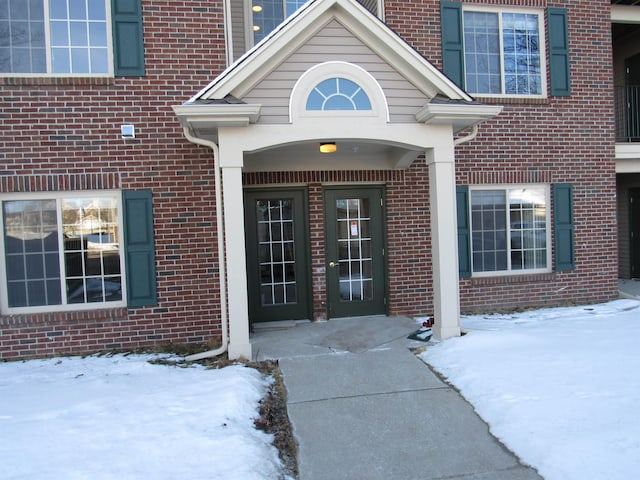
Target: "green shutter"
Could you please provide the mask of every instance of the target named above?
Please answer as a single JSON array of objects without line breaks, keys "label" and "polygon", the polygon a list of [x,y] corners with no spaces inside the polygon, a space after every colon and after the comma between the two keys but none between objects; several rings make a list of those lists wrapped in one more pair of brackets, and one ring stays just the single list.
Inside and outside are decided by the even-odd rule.
[{"label": "green shutter", "polygon": [[123,192],[123,205],[125,256],[127,292],[127,302],[129,307],[151,306],[157,304],[155,260],[153,225],[152,200],[151,190],[132,190]]},{"label": "green shutter", "polygon": [[457,2],[441,1],[441,34],[443,65],[443,71],[450,79],[460,87],[464,89],[464,58],[463,41],[462,18],[462,4]]},{"label": "green shutter", "polygon": [[469,203],[469,190],[467,186],[456,186],[456,193],[457,219],[459,275],[462,278],[471,276],[470,228]]},{"label": "green shutter", "polygon": [[570,71],[569,52],[568,35],[567,10],[563,8],[547,8],[548,20],[549,53],[550,63],[551,96],[570,96]]},{"label": "green shutter", "polygon": [[114,70],[115,76],[145,76],[144,64],[143,26],[142,17],[141,0],[112,0],[113,47],[114,51]]},{"label": "green shutter", "polygon": [[575,269],[574,250],[573,200],[572,184],[553,184],[553,193],[555,245],[555,265],[556,271],[564,271]]}]

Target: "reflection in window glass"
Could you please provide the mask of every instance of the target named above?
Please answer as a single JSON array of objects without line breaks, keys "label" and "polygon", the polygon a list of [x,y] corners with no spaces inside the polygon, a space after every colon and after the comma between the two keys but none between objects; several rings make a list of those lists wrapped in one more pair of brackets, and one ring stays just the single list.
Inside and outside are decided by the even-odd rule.
[{"label": "reflection in window glass", "polygon": [[372,299],[373,281],[370,229],[370,211],[369,200],[365,198],[356,198],[352,199],[336,199],[336,206],[339,276],[339,283],[340,299],[344,301],[367,301]]},{"label": "reflection in window glass", "polygon": [[258,258],[260,269],[260,275],[261,305],[266,306],[298,303],[295,270],[295,244],[293,218],[293,199],[278,199],[276,200],[258,200],[255,205],[257,218],[258,244]]},{"label": "reflection in window glass", "polygon": [[12,201],[3,203],[6,274],[6,284],[9,307],[24,307],[44,305],[57,305],[61,304],[60,275],[58,257],[58,231],[56,213],[56,202],[52,200],[35,200],[31,201]]},{"label": "reflection in window glass", "polygon": [[46,71],[46,56],[44,10],[42,0],[33,0],[28,2],[24,0],[13,1],[7,0],[0,0],[0,72],[11,73],[34,73]]},{"label": "reflection in window glass", "polygon": [[469,92],[478,93],[501,93],[500,49],[498,15],[494,13],[478,12],[464,12],[464,27],[466,87]]},{"label": "reflection in window glass", "polygon": [[484,94],[541,95],[542,89],[539,14],[522,13],[465,11],[463,15],[465,76],[465,87],[471,93]]},{"label": "reflection in window glass", "polygon": [[545,188],[539,187],[527,187],[496,190],[472,190],[471,195],[471,208],[472,262],[474,272],[498,272],[534,270],[543,270],[548,268],[548,250],[547,245],[548,219]]},{"label": "reflection in window glass", "polygon": [[114,301],[122,298],[120,263],[120,252],[118,238],[117,203],[115,198],[105,197],[95,198],[71,198],[62,200],[62,214],[64,238],[64,250],[67,298],[68,303],[82,303]]},{"label": "reflection in window glass", "polygon": [[2,202],[3,214],[5,277],[9,308],[31,307],[73,304],[120,302],[122,298],[121,252],[119,243],[118,200],[117,196],[104,196],[35,200],[11,200]]},{"label": "reflection in window glass", "polygon": [[[47,73],[47,57],[50,57],[51,73],[68,74],[103,74],[109,72],[108,56],[107,21],[107,0],[0,0],[0,73]],[[45,23],[45,13],[48,14],[49,22]],[[47,31],[49,40],[47,44]]]},{"label": "reflection in window glass", "polygon": [[253,22],[252,27],[253,29],[254,43],[257,43],[267,36],[280,24],[288,17],[296,11],[309,0],[254,0],[251,6]]}]

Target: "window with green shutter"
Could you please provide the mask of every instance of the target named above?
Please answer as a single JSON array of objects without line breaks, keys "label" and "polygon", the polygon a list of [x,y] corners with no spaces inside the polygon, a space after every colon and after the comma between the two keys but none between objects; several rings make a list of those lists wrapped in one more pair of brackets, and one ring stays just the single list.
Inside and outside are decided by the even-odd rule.
[{"label": "window with green shutter", "polygon": [[549,201],[549,189],[547,185],[472,186],[457,186],[457,206],[459,273],[461,277],[476,276],[488,276],[539,273],[551,272],[550,221],[548,209]]},{"label": "window with green shutter", "polygon": [[0,40],[0,76],[48,75],[69,76],[144,76],[144,56],[141,0],[0,0],[0,36],[4,36],[4,42]]},{"label": "window with green shutter", "polygon": [[526,9],[522,10],[449,1],[441,1],[441,31],[443,71],[453,81],[472,95],[492,97],[546,97],[548,88],[551,95],[570,95],[570,67],[568,54],[567,9],[549,8],[547,12],[549,28],[548,35],[551,85],[547,87],[544,17],[543,10]]},{"label": "window with green shutter", "polygon": [[157,304],[152,198],[151,190],[125,191],[104,190],[75,192],[49,192],[22,194],[3,194],[0,200],[0,312],[10,314],[84,310],[125,306],[132,307],[150,306]]},{"label": "window with green shutter", "polygon": [[[459,266],[459,277],[497,275],[495,274],[533,273],[550,271],[551,245],[548,187],[537,185],[503,187],[495,186],[472,187],[458,186],[456,190]],[[566,271],[575,269],[574,223],[573,204],[573,188],[570,183],[552,184],[553,218],[553,245],[556,271]]]}]

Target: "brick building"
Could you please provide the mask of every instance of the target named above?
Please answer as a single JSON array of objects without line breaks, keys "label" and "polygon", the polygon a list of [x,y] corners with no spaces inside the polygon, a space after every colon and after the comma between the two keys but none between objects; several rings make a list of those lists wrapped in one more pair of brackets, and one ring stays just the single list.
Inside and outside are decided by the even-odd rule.
[{"label": "brick building", "polygon": [[617,296],[617,276],[637,276],[639,210],[627,201],[640,197],[640,154],[633,105],[635,35],[640,10],[633,1],[503,0],[468,1],[242,0],[85,0],[17,2],[0,0],[1,145],[0,194],[3,233],[0,237],[0,359],[176,343],[224,344],[232,357],[251,356],[250,322],[290,319],[322,319],[366,315],[434,315],[437,336],[459,335],[459,313],[606,301]]}]

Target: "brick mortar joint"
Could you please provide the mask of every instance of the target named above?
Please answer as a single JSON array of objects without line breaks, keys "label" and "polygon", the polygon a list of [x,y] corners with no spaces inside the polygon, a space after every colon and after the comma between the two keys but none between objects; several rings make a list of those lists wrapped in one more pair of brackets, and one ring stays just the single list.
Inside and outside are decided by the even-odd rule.
[{"label": "brick mortar joint", "polygon": [[118,189],[122,186],[121,172],[86,172],[84,173],[44,174],[0,175],[0,193],[18,193],[47,192],[89,190]]},{"label": "brick mortar joint", "polygon": [[469,285],[472,287],[476,287],[498,285],[505,285],[529,283],[535,283],[548,282],[557,280],[557,276],[555,272],[550,273],[536,274],[514,275],[473,278],[468,279]]},{"label": "brick mortar joint", "polygon": [[0,315],[0,327],[42,327],[56,325],[70,326],[79,323],[100,323],[106,321],[129,320],[128,310],[125,306],[120,308],[92,310],[54,312],[27,314]]}]

